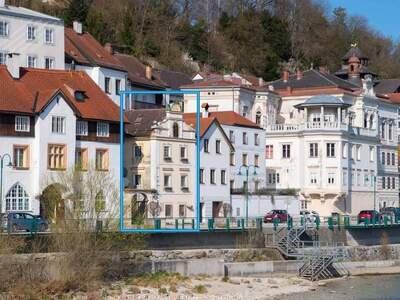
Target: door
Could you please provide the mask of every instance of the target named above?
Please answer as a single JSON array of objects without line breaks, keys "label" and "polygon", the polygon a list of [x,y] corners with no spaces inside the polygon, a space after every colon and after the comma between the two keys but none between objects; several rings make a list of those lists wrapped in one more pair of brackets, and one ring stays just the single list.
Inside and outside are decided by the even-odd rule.
[{"label": "door", "polygon": [[220,215],[221,208],[222,206],[222,202],[218,201],[219,202],[213,202],[212,210],[212,214],[213,218],[218,218]]}]

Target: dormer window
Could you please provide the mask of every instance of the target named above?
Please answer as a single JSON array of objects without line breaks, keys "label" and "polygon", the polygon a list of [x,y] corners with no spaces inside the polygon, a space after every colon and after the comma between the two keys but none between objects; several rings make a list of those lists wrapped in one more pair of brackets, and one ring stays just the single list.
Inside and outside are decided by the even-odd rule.
[{"label": "dormer window", "polygon": [[76,135],[81,136],[87,136],[88,134],[88,122],[86,121],[77,121],[76,124]]},{"label": "dormer window", "polygon": [[178,138],[179,136],[179,127],[178,123],[175,122],[173,125],[173,136],[174,138]]},{"label": "dormer window", "polygon": [[79,101],[83,102],[87,97],[86,93],[84,91],[80,91],[78,90],[74,92],[75,99],[78,101]]},{"label": "dormer window", "polygon": [[97,136],[100,137],[109,137],[109,124],[105,122],[97,122]]}]

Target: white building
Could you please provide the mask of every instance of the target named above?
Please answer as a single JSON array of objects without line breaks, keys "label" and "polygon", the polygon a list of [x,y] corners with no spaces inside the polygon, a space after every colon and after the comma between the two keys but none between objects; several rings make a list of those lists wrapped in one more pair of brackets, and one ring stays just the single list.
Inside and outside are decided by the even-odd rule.
[{"label": "white building", "polygon": [[[20,79],[13,79],[5,67],[0,66],[0,79],[3,88],[0,94],[0,151],[5,163],[1,197],[1,212],[18,211],[47,216],[50,214],[49,209],[40,199],[55,186],[49,183],[55,174],[72,168],[77,163],[84,171],[94,165],[98,171],[109,172],[118,188],[119,182],[119,109],[98,87],[85,73],[54,70],[22,69]],[[104,211],[119,205],[118,199],[107,197],[108,190],[99,190],[104,196]],[[64,195],[58,190],[61,202],[57,204],[54,213],[59,217],[64,215]],[[12,167],[8,167],[8,158],[7,153],[11,158]]]},{"label": "white building", "polygon": [[[212,217],[214,218],[230,216],[231,210],[230,185],[229,186],[230,174],[230,158],[234,150],[233,146],[217,119],[208,115],[208,112],[204,111],[200,121],[200,133],[201,137],[200,146],[200,194],[201,220]],[[196,126],[196,116],[193,114],[185,114],[184,118],[186,123],[195,128]]]},{"label": "white building", "polygon": [[64,69],[64,24],[61,19],[24,8],[6,5],[4,0],[0,0],[0,64],[6,64],[14,77],[19,77],[19,67],[43,68],[52,69]]},{"label": "white building", "polygon": [[[356,214],[363,209],[378,209],[385,206],[398,206],[397,132],[398,108],[386,97],[374,93],[372,78],[367,76],[362,81],[362,87],[327,73],[313,70],[290,75],[286,71],[283,78],[272,83],[282,97],[280,108],[277,112],[277,124],[267,126],[266,135],[267,142],[266,149],[267,179],[268,187],[276,190],[291,189],[299,190],[303,208],[315,210],[326,216],[334,212]],[[352,57],[348,71],[353,73],[348,76],[354,79],[359,73],[360,62],[356,57]]]},{"label": "white building", "polygon": [[78,22],[73,22],[73,29],[69,28],[65,28],[65,68],[71,70],[80,70],[85,71],[100,88],[118,105],[120,101],[120,91],[127,89],[127,73],[125,69],[118,59],[112,55],[112,47],[108,44],[104,47],[90,34],[82,30],[82,24]]}]

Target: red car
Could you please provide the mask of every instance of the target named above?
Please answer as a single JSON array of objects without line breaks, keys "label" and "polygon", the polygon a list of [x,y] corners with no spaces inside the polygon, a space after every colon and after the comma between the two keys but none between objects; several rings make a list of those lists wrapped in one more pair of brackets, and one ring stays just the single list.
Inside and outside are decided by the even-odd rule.
[{"label": "red car", "polygon": [[265,215],[264,219],[264,223],[273,222],[275,218],[276,219],[279,219],[279,222],[282,223],[287,222],[288,218],[290,217],[286,210],[272,210]]},{"label": "red car", "polygon": [[363,210],[359,212],[358,217],[358,224],[363,223],[365,219],[369,219],[369,222],[372,223],[375,221],[375,223],[379,223],[382,221],[382,217],[380,213],[378,211],[374,210]]}]

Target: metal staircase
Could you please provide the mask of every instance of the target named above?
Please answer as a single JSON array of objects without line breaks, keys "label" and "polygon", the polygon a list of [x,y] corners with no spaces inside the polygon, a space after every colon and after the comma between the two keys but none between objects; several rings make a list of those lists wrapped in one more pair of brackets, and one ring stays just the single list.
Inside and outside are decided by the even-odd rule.
[{"label": "metal staircase", "polygon": [[[282,228],[274,234],[274,246],[287,258],[293,258],[298,260],[302,260],[303,263],[299,269],[299,276],[312,281],[325,279],[339,277],[348,272],[345,269],[339,270],[338,263],[346,257],[343,245],[335,244],[330,245],[326,244],[322,247],[321,243],[317,241],[306,242],[301,240],[301,235],[310,229],[306,226],[302,226],[300,227],[294,227],[290,229]],[[311,227],[311,232],[315,235],[315,231]]]}]

